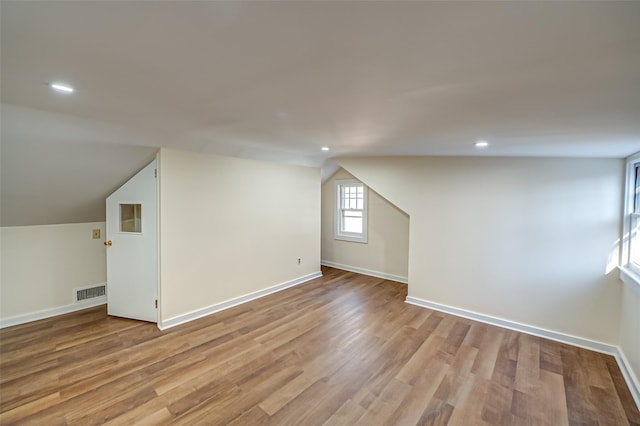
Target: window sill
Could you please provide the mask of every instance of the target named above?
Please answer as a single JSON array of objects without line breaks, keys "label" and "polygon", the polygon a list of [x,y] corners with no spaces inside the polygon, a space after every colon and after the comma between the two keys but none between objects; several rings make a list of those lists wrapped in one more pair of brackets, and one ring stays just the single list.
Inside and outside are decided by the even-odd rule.
[{"label": "window sill", "polygon": [[355,237],[343,235],[337,235],[333,238],[336,240],[341,241],[353,242],[358,243],[367,244],[368,242],[366,237]]},{"label": "window sill", "polygon": [[640,275],[631,269],[624,266],[618,266],[620,273],[620,279],[631,288],[639,292],[640,292]]}]

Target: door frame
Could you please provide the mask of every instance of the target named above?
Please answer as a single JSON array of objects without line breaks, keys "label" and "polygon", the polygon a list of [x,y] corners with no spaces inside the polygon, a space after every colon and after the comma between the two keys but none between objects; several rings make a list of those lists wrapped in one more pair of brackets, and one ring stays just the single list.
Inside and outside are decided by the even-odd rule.
[{"label": "door frame", "polygon": [[155,156],[154,160],[156,164],[155,171],[155,175],[156,179],[155,183],[156,195],[156,251],[157,283],[157,289],[156,296],[157,300],[156,317],[156,326],[161,330],[161,311],[162,307],[161,298],[161,259],[160,255],[161,253],[160,249],[161,243],[161,223],[160,182],[161,178],[160,165],[160,151],[159,149]]}]

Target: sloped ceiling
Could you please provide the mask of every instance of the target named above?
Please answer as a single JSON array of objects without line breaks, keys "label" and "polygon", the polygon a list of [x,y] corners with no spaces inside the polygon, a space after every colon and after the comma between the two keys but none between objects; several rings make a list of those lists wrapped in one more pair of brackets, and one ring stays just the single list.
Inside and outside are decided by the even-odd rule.
[{"label": "sloped ceiling", "polygon": [[[1,182],[0,180],[2,226],[12,226],[101,221],[105,220],[105,198],[154,158],[157,150],[156,146],[140,146],[132,143],[144,141],[144,136],[129,129],[124,129],[89,120],[3,104],[0,136],[2,141],[0,154]],[[131,141],[131,135],[138,136]]]},{"label": "sloped ceiling", "polygon": [[[159,146],[170,148],[330,168],[329,157],[356,155],[458,155],[626,157],[640,148],[640,2],[113,2],[3,1],[0,6],[2,128],[0,220],[3,226],[103,220],[105,197],[150,160]],[[47,83],[63,81],[77,88],[70,96],[51,91]],[[489,139],[490,148],[478,152],[472,145],[478,139]]]}]

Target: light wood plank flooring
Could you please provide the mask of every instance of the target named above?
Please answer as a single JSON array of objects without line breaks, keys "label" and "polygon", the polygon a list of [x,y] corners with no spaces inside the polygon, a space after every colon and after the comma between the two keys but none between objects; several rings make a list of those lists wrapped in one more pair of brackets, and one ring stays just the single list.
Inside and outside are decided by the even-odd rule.
[{"label": "light wood plank flooring", "polygon": [[406,285],[323,267],[325,277],[163,332],[151,324],[107,316],[103,307],[0,330],[0,424],[75,424],[282,425],[597,425],[640,425],[640,417],[613,357],[405,304]]}]

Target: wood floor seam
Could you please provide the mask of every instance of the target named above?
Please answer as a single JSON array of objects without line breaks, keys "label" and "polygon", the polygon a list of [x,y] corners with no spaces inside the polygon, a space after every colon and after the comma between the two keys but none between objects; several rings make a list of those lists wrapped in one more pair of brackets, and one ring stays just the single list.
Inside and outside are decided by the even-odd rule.
[{"label": "wood floor seam", "polygon": [[323,266],[320,278],[163,331],[153,324],[107,316],[104,305],[0,330],[0,424],[49,425],[133,424],[218,425],[561,425],[640,425],[640,415],[614,357],[405,303],[407,285]]}]

